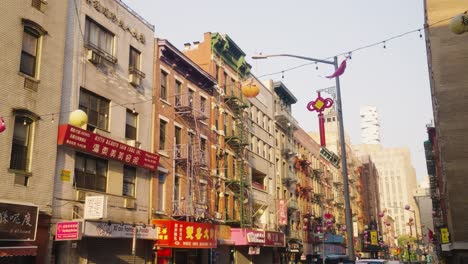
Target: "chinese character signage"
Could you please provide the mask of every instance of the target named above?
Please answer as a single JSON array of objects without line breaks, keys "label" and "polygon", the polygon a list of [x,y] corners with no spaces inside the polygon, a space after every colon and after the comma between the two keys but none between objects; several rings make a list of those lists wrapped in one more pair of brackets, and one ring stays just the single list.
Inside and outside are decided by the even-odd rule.
[{"label": "chinese character signage", "polygon": [[280,232],[269,231],[265,231],[265,242],[264,246],[269,247],[285,247],[285,234]]},{"label": "chinese character signage", "polygon": [[185,248],[216,248],[217,246],[216,226],[212,224],[178,221],[162,219],[152,219],[152,224],[156,225],[159,229],[159,233],[156,245],[162,247]]},{"label": "chinese character signage", "polygon": [[440,228],[441,238],[442,245],[443,244],[449,243],[449,235],[448,228]]},{"label": "chinese character signage", "polygon": [[115,160],[134,166],[145,168],[151,170],[156,171],[159,163],[159,155],[148,152],[119,142],[96,134],[68,124],[63,124],[59,126],[58,137],[58,145],[65,145],[89,153],[101,156],[106,158]]},{"label": "chinese character signage", "polygon": [[377,231],[370,231],[370,244],[373,245],[379,245],[378,242],[378,236]]},{"label": "chinese character signage", "polygon": [[265,231],[257,229],[243,228],[231,228],[231,239],[235,241],[235,245],[259,245],[259,244],[263,245],[265,242]]},{"label": "chinese character signage", "polygon": [[37,206],[30,205],[3,203],[0,202],[0,241],[34,241],[36,236],[38,216],[39,211]]},{"label": "chinese character signage", "polygon": [[[127,224],[123,224],[103,222],[96,222],[86,221],[84,227],[84,236],[95,237],[120,238],[133,238],[134,226]],[[141,239],[152,240],[156,240],[158,236],[158,230],[156,226],[146,225],[148,226],[136,226],[136,238]]]},{"label": "chinese character signage", "polygon": [[340,168],[340,159],[336,154],[324,147],[320,148],[320,154],[324,159],[328,161],[337,168]]},{"label": "chinese character signage", "polygon": [[66,222],[58,222],[56,226],[56,231],[55,240],[59,241],[64,240],[77,240],[81,239],[81,222],[77,221],[68,221]]},{"label": "chinese character signage", "polygon": [[101,195],[97,196],[86,196],[84,212],[84,219],[96,219],[105,218],[107,214],[107,196]]},{"label": "chinese character signage", "polygon": [[287,225],[287,210],[286,203],[284,199],[279,199],[278,202],[278,225],[282,226]]}]

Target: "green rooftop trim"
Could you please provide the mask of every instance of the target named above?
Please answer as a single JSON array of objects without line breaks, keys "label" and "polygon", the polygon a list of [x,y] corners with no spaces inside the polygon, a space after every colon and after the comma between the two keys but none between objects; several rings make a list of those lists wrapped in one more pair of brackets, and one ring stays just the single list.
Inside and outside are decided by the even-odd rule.
[{"label": "green rooftop trim", "polygon": [[245,61],[246,54],[237,46],[233,40],[226,35],[222,35],[218,33],[211,33],[211,42],[212,50],[227,64],[232,68],[243,78],[249,75],[251,70],[252,66]]}]

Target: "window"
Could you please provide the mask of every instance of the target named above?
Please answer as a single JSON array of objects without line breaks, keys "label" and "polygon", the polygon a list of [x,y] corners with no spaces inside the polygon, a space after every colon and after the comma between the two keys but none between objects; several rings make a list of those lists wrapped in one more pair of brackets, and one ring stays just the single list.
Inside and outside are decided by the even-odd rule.
[{"label": "window", "polygon": [[189,92],[188,96],[189,95],[188,101],[189,99],[189,106],[192,110],[193,106],[194,94],[195,92],[191,89],[188,90]]},{"label": "window", "polygon": [[168,78],[168,74],[166,72],[162,71],[161,72],[161,77],[160,84],[161,88],[160,93],[160,98],[164,100],[167,100],[167,91],[168,87],[167,86]]},{"label": "window", "polygon": [[181,82],[176,80],[175,83],[175,104],[176,106],[180,106],[181,100],[182,89],[181,86],[182,86]]},{"label": "window", "polygon": [[214,111],[215,127],[217,131],[219,128],[219,112],[217,106],[216,108],[215,106]]},{"label": "window", "polygon": [[86,19],[85,32],[86,44],[92,48],[109,55],[113,56],[114,52],[113,53],[114,45],[114,34],[88,17]]},{"label": "window", "polygon": [[181,134],[182,130],[180,127],[176,126],[175,127],[174,135],[175,139],[175,148],[177,152],[176,153],[177,157],[180,158],[182,154],[181,138]]},{"label": "window", "polygon": [[31,140],[32,126],[33,120],[26,116],[18,115],[15,118],[12,147],[10,161],[10,169],[14,170],[23,171],[29,171],[30,155]]},{"label": "window", "polygon": [[134,197],[135,195],[135,185],[136,173],[136,169],[137,168],[125,165],[124,164],[123,183],[123,190],[122,194],[123,196],[127,196]]},{"label": "window", "polygon": [[203,113],[207,112],[206,111],[206,103],[207,99],[203,97],[201,97],[200,100],[200,111]]},{"label": "window", "polygon": [[136,140],[137,138],[137,124],[138,114],[133,111],[135,110],[131,110],[127,109],[126,116],[126,125],[125,136],[127,139]]},{"label": "window", "polygon": [[223,72],[223,86],[224,94],[227,95],[227,73],[225,72]]},{"label": "window", "polygon": [[167,122],[161,119],[160,120],[160,127],[159,148],[160,150],[164,150],[166,146],[166,136]]},{"label": "window", "polygon": [[135,47],[130,46],[129,63],[129,69],[131,73],[133,70],[137,70],[137,71],[141,70],[140,57],[141,59],[141,52],[134,48]]},{"label": "window", "polygon": [[165,184],[166,174],[162,172],[159,173],[158,182],[158,195],[157,210],[160,211],[164,211],[165,209],[165,205],[164,207],[165,201]]},{"label": "window", "polygon": [[202,204],[208,203],[207,202],[207,184],[205,183],[200,183],[200,201],[198,201]]},{"label": "window", "polygon": [[228,131],[228,116],[226,112],[224,112],[223,115],[223,128],[226,134]]},{"label": "window", "polygon": [[36,77],[37,59],[40,35],[38,31],[28,27],[24,27],[22,47],[20,67],[20,72],[35,78]]},{"label": "window", "polygon": [[200,144],[201,158],[202,164],[205,164],[207,160],[207,155],[206,150],[207,140],[204,138],[200,138]]},{"label": "window", "polygon": [[102,159],[92,156],[77,152],[75,160],[75,183],[74,181],[75,187],[104,192],[106,191],[107,179],[108,164],[107,160]]},{"label": "window", "polygon": [[176,212],[179,208],[178,208],[180,196],[180,179],[177,175],[174,180],[173,198],[175,209],[174,211]]},{"label": "window", "polygon": [[79,108],[87,114],[88,118],[88,130],[92,131],[96,128],[107,131],[108,129],[109,100],[108,100],[93,93],[82,88],[80,91]]}]

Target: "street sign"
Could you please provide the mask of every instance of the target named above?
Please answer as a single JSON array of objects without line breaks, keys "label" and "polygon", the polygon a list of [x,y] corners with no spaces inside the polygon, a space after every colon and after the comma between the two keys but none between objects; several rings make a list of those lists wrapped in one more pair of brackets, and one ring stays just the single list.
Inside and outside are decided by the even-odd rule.
[{"label": "street sign", "polygon": [[56,234],[55,239],[56,241],[71,240],[77,240],[81,239],[81,222],[79,221],[66,221],[64,222],[58,222],[56,226]]},{"label": "street sign", "polygon": [[444,244],[449,243],[449,235],[448,228],[440,228],[441,238],[441,242]]},{"label": "street sign", "polygon": [[324,147],[323,147],[321,148],[320,149],[320,154],[324,159],[328,161],[334,166],[339,169],[340,167],[340,159],[336,154]]},{"label": "street sign", "polygon": [[101,219],[106,217],[107,213],[107,197],[103,195],[98,195],[100,196],[86,196],[84,214],[84,219]]}]

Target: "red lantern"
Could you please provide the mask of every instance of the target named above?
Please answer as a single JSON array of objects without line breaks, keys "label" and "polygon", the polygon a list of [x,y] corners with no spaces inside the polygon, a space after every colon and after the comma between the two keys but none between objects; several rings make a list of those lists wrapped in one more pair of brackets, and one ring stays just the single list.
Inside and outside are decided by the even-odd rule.
[{"label": "red lantern", "polygon": [[379,212],[378,215],[381,219],[384,215],[384,212]]},{"label": "red lantern", "polygon": [[0,117],[0,133],[4,131],[5,131],[6,127],[6,126],[2,117]]},{"label": "red lantern", "polygon": [[334,216],[330,213],[325,213],[324,216],[326,219],[329,219],[333,217]]}]

